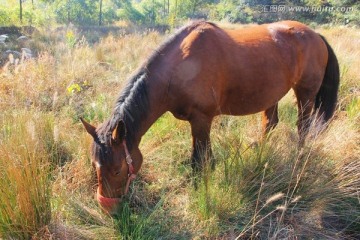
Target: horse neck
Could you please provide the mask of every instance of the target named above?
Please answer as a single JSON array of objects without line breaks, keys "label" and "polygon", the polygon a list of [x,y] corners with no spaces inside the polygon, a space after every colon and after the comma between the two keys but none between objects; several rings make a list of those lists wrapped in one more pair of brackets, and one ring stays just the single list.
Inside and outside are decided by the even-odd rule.
[{"label": "horse neck", "polygon": [[150,76],[147,83],[148,99],[149,106],[148,104],[148,113],[141,121],[139,130],[136,132],[134,142],[137,147],[140,142],[142,137],[155,122],[159,118],[169,109],[166,103],[165,94],[165,89],[163,85],[157,76]]},{"label": "horse neck", "polygon": [[182,55],[178,51],[178,50],[183,38],[187,36],[187,31],[183,31],[183,33],[179,35],[167,44],[157,53],[151,57],[147,64],[145,64],[141,69],[146,69],[147,75],[147,87],[149,107],[148,113],[145,118],[141,122],[141,126],[139,130],[136,134],[134,143],[138,146],[141,140],[141,138],[158,118],[160,118],[163,114],[169,110],[171,106],[167,97],[170,81],[170,77],[173,73],[173,70],[176,66],[176,59],[174,56]]}]

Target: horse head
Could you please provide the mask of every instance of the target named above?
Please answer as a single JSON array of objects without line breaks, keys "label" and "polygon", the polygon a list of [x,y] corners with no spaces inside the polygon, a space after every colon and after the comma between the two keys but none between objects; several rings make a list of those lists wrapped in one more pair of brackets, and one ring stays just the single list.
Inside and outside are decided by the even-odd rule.
[{"label": "horse head", "polygon": [[131,181],[135,179],[136,174],[140,167],[137,163],[142,163],[142,156],[138,148],[134,147],[130,152],[126,139],[126,129],[124,121],[121,120],[117,123],[116,128],[109,133],[103,134],[103,128],[97,128],[86,122],[85,120],[81,119],[82,122],[87,132],[92,136],[93,140],[91,151],[92,165],[96,171],[98,183],[96,198],[103,210],[104,210],[110,214],[115,214],[123,196],[127,194]]}]

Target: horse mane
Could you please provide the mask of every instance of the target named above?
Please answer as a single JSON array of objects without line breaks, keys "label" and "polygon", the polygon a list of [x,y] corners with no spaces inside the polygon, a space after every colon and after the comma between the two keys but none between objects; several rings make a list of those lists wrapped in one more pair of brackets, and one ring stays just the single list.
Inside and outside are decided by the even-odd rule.
[{"label": "horse mane", "polygon": [[[196,21],[184,26],[178,30],[176,32],[173,36],[169,38],[147,58],[141,66],[129,79],[125,87],[117,99],[111,117],[100,126],[97,130],[97,134],[100,142],[106,145],[110,145],[111,135],[120,120],[121,120],[125,123],[126,131],[126,139],[129,149],[131,149],[135,135],[139,129],[141,121],[147,117],[149,110],[149,103],[147,87],[147,80],[149,77],[149,66],[157,62],[158,58],[162,56],[173,43],[183,39],[185,33],[185,37],[193,30],[202,24],[207,23],[203,21]],[[210,24],[217,26],[211,23]]]}]

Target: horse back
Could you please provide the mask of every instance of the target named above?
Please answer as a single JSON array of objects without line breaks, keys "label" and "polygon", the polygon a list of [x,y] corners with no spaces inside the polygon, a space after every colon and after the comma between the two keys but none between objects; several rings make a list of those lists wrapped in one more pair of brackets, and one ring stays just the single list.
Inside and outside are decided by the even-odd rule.
[{"label": "horse back", "polygon": [[200,24],[185,37],[179,47],[179,60],[176,65],[172,82],[176,85],[177,93],[181,95],[182,101],[192,108],[205,112],[210,115],[224,114],[241,115],[254,113],[264,110],[273,105],[291,89],[299,85],[315,85],[320,88],[321,82],[313,80],[323,76],[327,60],[327,51],[325,45],[317,33],[301,23],[293,21],[280,22],[233,30],[226,30],[207,22]]}]

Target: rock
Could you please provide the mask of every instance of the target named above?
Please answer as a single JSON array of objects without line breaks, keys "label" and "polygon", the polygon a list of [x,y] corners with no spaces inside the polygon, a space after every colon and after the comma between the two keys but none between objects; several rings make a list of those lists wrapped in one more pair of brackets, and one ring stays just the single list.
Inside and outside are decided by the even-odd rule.
[{"label": "rock", "polygon": [[29,38],[25,36],[21,36],[16,39],[18,41],[25,41],[29,39]]}]

